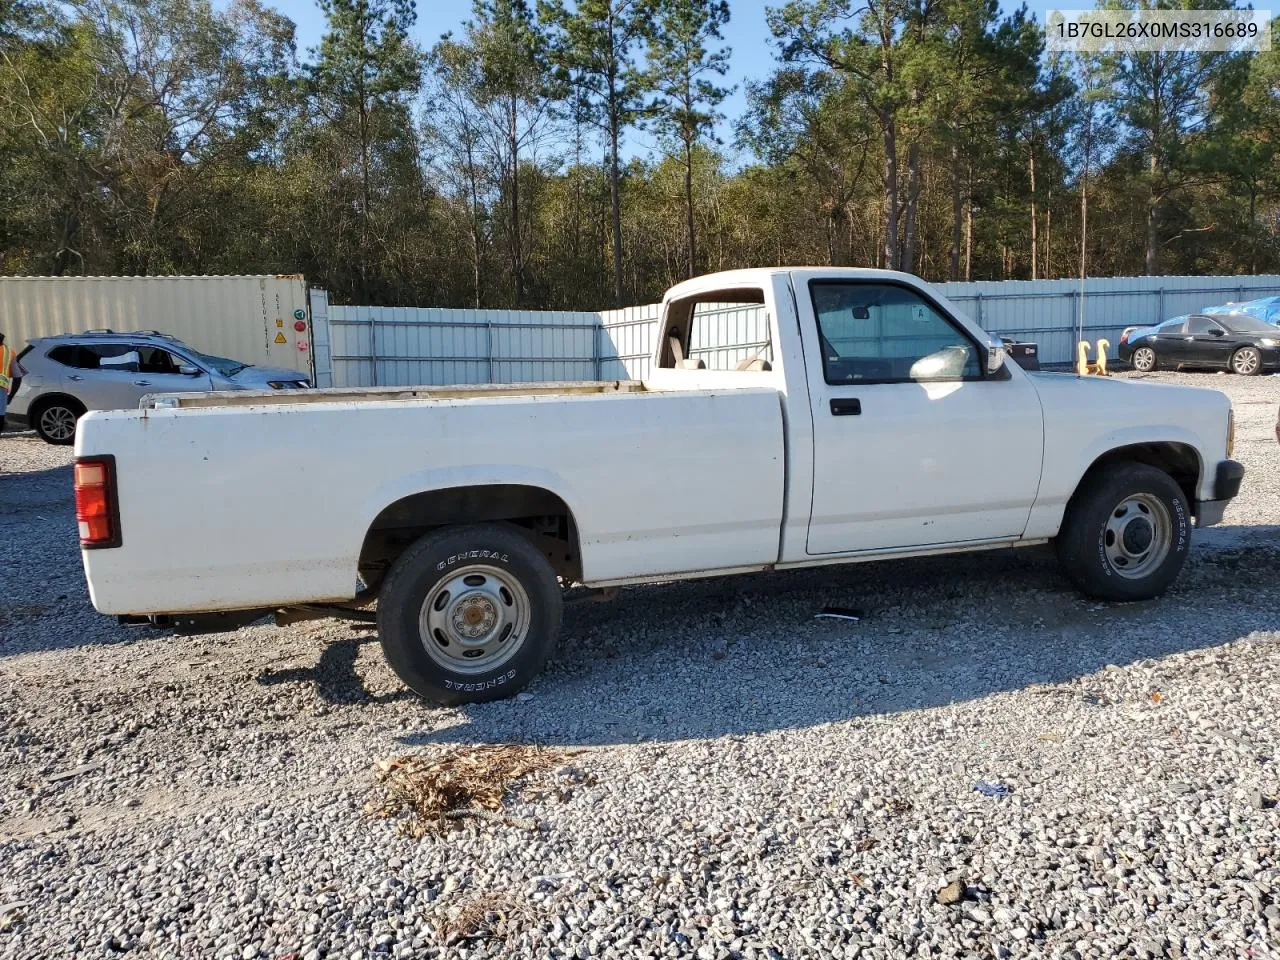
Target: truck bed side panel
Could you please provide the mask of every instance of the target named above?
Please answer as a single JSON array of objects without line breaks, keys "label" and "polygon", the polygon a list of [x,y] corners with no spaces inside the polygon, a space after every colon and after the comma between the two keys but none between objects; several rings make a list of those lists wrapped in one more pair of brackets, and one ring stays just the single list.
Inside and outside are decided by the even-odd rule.
[{"label": "truck bed side panel", "polygon": [[472,484],[528,484],[551,490],[569,504],[579,528],[586,581],[593,582],[775,562],[784,480],[782,421],[777,391],[767,389],[658,393],[273,405],[90,413],[81,423],[77,454],[111,453],[116,457],[123,546],[83,553],[94,604],[103,613],[171,613],[250,608],[349,598],[355,594],[357,560],[366,532],[379,512],[400,498],[433,489]]}]

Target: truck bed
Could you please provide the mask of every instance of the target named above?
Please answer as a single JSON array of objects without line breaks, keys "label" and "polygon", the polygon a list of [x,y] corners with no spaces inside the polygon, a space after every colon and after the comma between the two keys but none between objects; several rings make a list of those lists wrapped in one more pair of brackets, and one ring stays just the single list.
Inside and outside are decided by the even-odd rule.
[{"label": "truck bed", "polygon": [[356,594],[359,556],[372,523],[391,505],[425,491],[488,485],[520,485],[551,492],[568,506],[577,527],[584,583],[766,565],[777,562],[785,488],[783,419],[780,394],[772,388],[648,391],[638,382],[398,389],[297,391],[186,396],[144,410],[91,412],[84,418],[75,449],[78,456],[110,455],[115,458],[122,544],[116,549],[84,551],[96,609],[118,615],[243,609],[351,599]]}]

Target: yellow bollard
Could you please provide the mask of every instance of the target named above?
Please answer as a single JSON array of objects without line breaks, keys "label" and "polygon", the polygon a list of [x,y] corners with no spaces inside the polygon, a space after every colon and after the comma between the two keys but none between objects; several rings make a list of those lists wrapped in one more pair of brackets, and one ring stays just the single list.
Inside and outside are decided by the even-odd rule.
[{"label": "yellow bollard", "polygon": [[1107,350],[1111,344],[1107,339],[1103,338],[1096,342],[1097,359],[1096,368],[1097,375],[1104,376],[1108,376],[1107,363]]},{"label": "yellow bollard", "polygon": [[1088,355],[1090,344],[1086,341],[1082,340],[1078,343],[1077,352],[1077,362],[1076,369],[1079,376],[1087,376],[1089,373],[1089,366]]}]

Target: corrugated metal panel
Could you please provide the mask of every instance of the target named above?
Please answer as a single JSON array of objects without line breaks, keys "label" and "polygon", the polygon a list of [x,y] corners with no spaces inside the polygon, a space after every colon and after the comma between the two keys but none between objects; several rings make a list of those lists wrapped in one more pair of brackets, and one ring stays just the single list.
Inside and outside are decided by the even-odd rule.
[{"label": "corrugated metal panel", "polygon": [[1218,304],[1280,294],[1280,275],[1249,276],[1088,278],[1085,282],[1084,309],[1080,310],[1080,280],[996,281],[934,284],[935,288],[990,333],[1039,343],[1042,364],[1068,364],[1074,362],[1081,321],[1084,339],[1094,342],[1102,338],[1110,340],[1110,355],[1114,357],[1124,327],[1146,325]]},{"label": "corrugated metal panel", "polygon": [[600,322],[598,314],[590,312],[549,312],[349,306],[329,306],[333,384],[340,386],[400,386],[599,379],[602,374],[595,352]]},{"label": "corrugated metal panel", "polygon": [[312,288],[309,292],[309,303],[311,315],[312,343],[312,351],[315,385],[322,388],[333,386],[332,358],[328,300],[327,291]]},{"label": "corrugated metal panel", "polygon": [[602,329],[601,337],[602,379],[644,379],[649,375],[657,324],[661,314],[661,303],[603,311],[599,316]]},{"label": "corrugated metal panel", "polygon": [[[200,351],[256,364],[290,368],[312,375],[311,333],[306,283],[300,275],[277,276],[0,278],[0,327],[10,344],[20,349],[29,339],[101,328],[125,331],[151,329],[176,337]],[[300,332],[293,330],[297,310],[308,327]]]}]

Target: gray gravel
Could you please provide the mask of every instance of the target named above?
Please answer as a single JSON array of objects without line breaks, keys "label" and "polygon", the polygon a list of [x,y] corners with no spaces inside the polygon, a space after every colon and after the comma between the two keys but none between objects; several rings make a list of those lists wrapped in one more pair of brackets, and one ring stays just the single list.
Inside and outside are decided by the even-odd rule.
[{"label": "gray gravel", "polygon": [[[1239,456],[1251,471],[1222,528],[1202,532],[1178,585],[1161,601],[1120,607],[1086,603],[1066,587],[1045,551],[1031,550],[629,589],[614,604],[570,604],[559,656],[525,697],[461,710],[429,709],[400,690],[367,631],[330,621],[188,639],[118,626],[89,607],[75,549],[67,451],[23,436],[0,439],[0,957],[149,955],[186,958],[569,957],[1280,957],[1280,723],[1280,450],[1273,433],[1280,379],[1157,375],[1227,390],[1236,402]],[[463,744],[525,742],[592,747],[512,798],[511,816],[536,819],[538,830],[481,821],[417,841],[365,813],[376,760]],[[862,609],[861,622],[811,619],[828,603]]]}]

